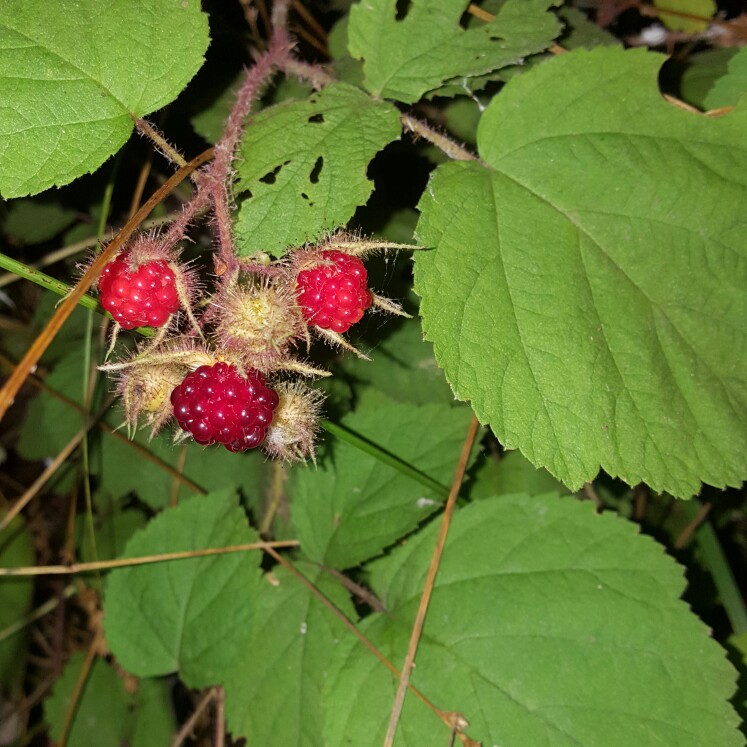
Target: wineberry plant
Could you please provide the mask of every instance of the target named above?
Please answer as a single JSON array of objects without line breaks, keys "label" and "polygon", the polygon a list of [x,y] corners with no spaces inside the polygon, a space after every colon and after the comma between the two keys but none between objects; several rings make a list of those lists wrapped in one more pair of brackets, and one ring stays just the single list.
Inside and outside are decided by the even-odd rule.
[{"label": "wineberry plant", "polygon": [[747,476],[747,15],[714,0],[567,0],[235,0],[5,0],[0,5],[0,276],[2,388],[0,392],[0,745],[159,747],[163,745],[567,747],[736,747],[744,743],[747,614],[738,582],[747,544],[743,481]]}]

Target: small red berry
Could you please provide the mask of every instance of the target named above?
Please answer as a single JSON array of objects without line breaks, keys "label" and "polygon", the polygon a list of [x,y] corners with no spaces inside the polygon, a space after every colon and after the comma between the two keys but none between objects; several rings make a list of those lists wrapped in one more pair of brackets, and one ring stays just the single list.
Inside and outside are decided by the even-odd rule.
[{"label": "small red berry", "polygon": [[356,257],[334,250],[321,251],[321,259],[327,263],[299,272],[297,278],[297,297],[304,316],[307,321],[319,327],[339,333],[343,333],[362,318],[364,312],[371,306],[372,296],[367,285],[367,272],[362,262]]},{"label": "small red berry", "polygon": [[105,266],[98,283],[101,305],[110,313],[123,329],[131,329],[138,326],[160,327],[164,325],[172,314],[179,308],[179,299],[174,272],[165,261],[157,260],[145,262],[132,271],[128,254],[124,254]]},{"label": "small red berry", "polygon": [[203,446],[219,442],[230,451],[238,452],[257,447],[263,440],[278,403],[278,395],[266,386],[262,376],[258,371],[250,369],[244,378],[233,365],[223,362],[211,366],[203,365],[188,375],[171,393],[171,401],[176,419],[181,428],[191,433],[195,440]]}]

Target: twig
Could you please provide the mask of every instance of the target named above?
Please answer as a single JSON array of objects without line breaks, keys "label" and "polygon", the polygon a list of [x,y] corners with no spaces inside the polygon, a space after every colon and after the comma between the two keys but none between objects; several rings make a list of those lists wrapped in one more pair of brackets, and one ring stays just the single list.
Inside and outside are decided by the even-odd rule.
[{"label": "twig", "polygon": [[381,613],[386,613],[386,609],[381,601],[372,593],[367,589],[354,581],[344,574],[333,568],[320,564],[320,568],[334,578],[346,589],[371,607],[375,611]]},{"label": "twig", "polygon": [[468,462],[470,453],[476,437],[479,424],[477,417],[472,417],[443,515],[440,528],[411,635],[409,645],[392,709],[384,743],[385,747],[392,747],[408,687],[418,645],[441,559],[457,498]]},{"label": "twig", "polygon": [[59,739],[57,742],[57,747],[65,747],[70,733],[77,708],[88,678],[93,661],[97,653],[102,637],[102,629],[99,628],[90,645],[77,680],[66,709]]},{"label": "twig", "polygon": [[270,499],[259,526],[259,534],[264,537],[269,530],[278,508],[283,497],[283,484],[287,476],[283,463],[279,461],[272,462],[272,480],[270,494]]},{"label": "twig", "polygon": [[288,58],[283,64],[282,69],[286,74],[291,75],[308,82],[317,90],[337,82],[336,78],[318,65],[312,65],[299,60],[295,58]]},{"label": "twig", "polygon": [[70,293],[60,304],[44,329],[36,339],[0,390],[0,420],[13,403],[17,394],[24,382],[78,303],[80,299],[93,284],[105,266],[154,208],[188,176],[213,156],[213,149],[208,149],[173,174],[148,200],[110,243],[98,256]]},{"label": "twig", "polygon": [[695,515],[684,529],[682,530],[673,543],[673,547],[678,550],[684,548],[689,542],[695,532],[701,525],[705,521],[713,506],[712,502],[705,502],[700,505]]},{"label": "twig", "polygon": [[0,521],[0,531],[4,530],[10,523],[26,506],[37,494],[50,478],[55,474],[62,464],[66,462],[82,441],[88,429],[83,428],[79,431],[74,436],[15,503]]},{"label": "twig", "polygon": [[0,642],[9,638],[32,623],[43,617],[52,611],[60,604],[62,600],[73,596],[77,591],[77,587],[73,584],[69,584],[63,591],[60,596],[56,596],[51,598],[27,615],[4,629],[0,631]]},{"label": "twig", "polygon": [[[25,264],[25,267],[32,269],[40,269],[56,263],[97,245],[100,240],[96,237],[92,237],[55,250],[43,256],[38,262]],[[173,212],[163,216],[144,221],[142,225],[143,229],[154,228],[171,222],[180,214]],[[25,277],[14,272],[10,272],[0,276],[0,289]],[[104,243],[109,241],[116,236],[117,230],[113,230],[106,233],[103,238]]]},{"label": "twig", "polygon": [[454,160],[467,161],[477,160],[473,154],[463,147],[459,145],[446,136],[438,132],[425,123],[409,115],[406,114],[401,116],[401,121],[406,130],[413,132],[434,145],[449,157]]},{"label": "twig", "polygon": [[216,686],[215,706],[214,743],[215,747],[225,747],[225,727],[224,704],[224,690],[222,686]]},{"label": "twig", "polygon": [[167,553],[131,558],[126,558],[74,564],[68,566],[58,565],[14,567],[0,567],[0,577],[5,576],[69,575],[94,571],[136,566],[176,560],[219,555],[256,550],[263,550],[269,552],[275,548],[299,547],[299,543],[296,539],[271,542],[261,542],[215,548]]},{"label": "twig", "polygon": [[214,687],[207,690],[197,704],[192,713],[176,734],[170,743],[170,747],[180,747],[186,739],[190,737],[195,726],[200,717],[206,708],[215,697],[217,689]]},{"label": "twig", "polygon": [[146,119],[134,118],[135,124],[139,132],[151,140],[154,146],[170,161],[181,167],[188,165],[183,157],[168,142],[162,134],[152,125]]}]

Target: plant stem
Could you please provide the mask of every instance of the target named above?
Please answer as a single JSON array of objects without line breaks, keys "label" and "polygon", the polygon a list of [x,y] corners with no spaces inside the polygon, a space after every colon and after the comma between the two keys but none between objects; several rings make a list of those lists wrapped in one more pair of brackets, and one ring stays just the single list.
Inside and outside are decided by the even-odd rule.
[{"label": "plant stem", "polygon": [[433,491],[445,500],[449,494],[449,489],[444,485],[408,464],[395,455],[391,454],[380,447],[344,427],[326,420],[321,420],[321,427],[326,431],[389,466]]},{"label": "plant stem", "polygon": [[[706,517],[700,525],[695,534],[695,538],[703,555],[703,559],[713,579],[735,635],[747,632],[747,612],[737,583],[711,522]],[[696,519],[701,508],[700,502],[695,499],[682,502],[682,508],[691,520]]]}]

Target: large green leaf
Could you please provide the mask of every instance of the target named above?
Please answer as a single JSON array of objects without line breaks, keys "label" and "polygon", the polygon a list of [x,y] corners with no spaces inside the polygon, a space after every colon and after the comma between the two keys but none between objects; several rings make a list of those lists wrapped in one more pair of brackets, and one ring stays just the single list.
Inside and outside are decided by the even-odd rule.
[{"label": "large green leaf", "polygon": [[479,76],[506,66],[520,63],[525,56],[545,50],[563,27],[548,9],[556,4],[555,0],[506,0],[492,22],[466,29],[460,27],[460,18],[465,10],[465,3],[458,0],[413,0],[408,5],[407,15],[399,21],[396,16],[397,0],[366,0],[351,8],[348,32],[348,46],[353,57],[364,59],[365,85],[372,93],[410,103],[446,83],[462,80],[465,87],[470,77]]},{"label": "large green leaf", "polygon": [[[137,676],[156,676],[179,671],[181,679],[191,687],[203,687],[220,682],[224,673],[247,644],[248,627],[251,617],[252,593],[258,582],[259,553],[242,552],[135,566],[113,571],[108,581],[105,597],[105,629],[109,646],[123,667]],[[245,516],[231,490],[188,499],[158,516],[128,542],[124,557],[222,547],[258,541],[256,533],[248,527]]]},{"label": "large green leaf", "polygon": [[647,52],[600,48],[567,53],[511,81],[482,115],[477,139],[482,163],[456,163],[438,167],[421,202],[420,239],[435,250],[416,256],[416,280],[425,332],[458,398],[471,400],[477,414],[508,448],[516,448],[575,490],[602,468],[632,484],[642,481],[685,498],[699,490],[701,480],[716,486],[739,485],[747,474],[747,361],[744,328],[747,317],[743,204],[747,196],[747,105],[715,120],[674,108],[661,99],[655,82],[661,56]]},{"label": "large green leaf", "polygon": [[7,102],[0,110],[0,193],[5,197],[23,196],[66,183],[97,168],[126,142],[133,129],[133,115],[140,118],[168,104],[177,96],[200,67],[208,42],[207,20],[196,0],[57,0],[53,4],[42,0],[5,0],[0,5],[0,100]]},{"label": "large green leaf", "polygon": [[[470,723],[468,734],[485,745],[580,747],[740,746],[739,719],[727,700],[735,690],[735,673],[704,625],[679,598],[684,588],[682,569],[650,538],[638,535],[636,525],[609,514],[596,515],[592,505],[555,497],[508,496],[473,503],[454,516],[419,647],[411,683],[442,710],[461,712]],[[337,667],[324,694],[328,713],[325,732],[328,747],[381,745],[396,684],[391,674],[355,640],[345,639],[335,652]],[[365,620],[362,630],[397,667],[403,661],[438,528],[431,526],[371,566],[371,584],[388,611]],[[409,693],[395,745],[447,744],[449,730]]]},{"label": "large green leaf", "polygon": [[[414,528],[440,506],[443,497],[413,479],[337,438],[333,444],[332,454],[322,462],[317,470],[297,469],[293,471],[290,492],[292,499],[292,521],[304,551],[312,559],[337,568],[347,568],[380,553],[383,549]],[[467,408],[456,408],[445,405],[414,405],[395,402],[372,390],[362,397],[355,412],[342,419],[343,425],[398,458],[438,481],[448,484],[455,469],[471,415]]]},{"label": "large green leaf", "polygon": [[[34,583],[32,578],[16,577],[5,577],[0,579],[0,632],[17,623],[30,611],[33,597]],[[22,629],[0,641],[0,686],[14,693],[22,687],[25,669],[24,665],[28,636],[27,629]],[[0,567],[30,566],[34,564],[35,556],[32,538],[23,520],[17,516],[0,534]],[[0,518],[4,516],[6,512],[0,512]]]},{"label": "large green leaf", "polygon": [[400,135],[399,113],[390,104],[372,99],[359,90],[346,84],[334,84],[300,102],[289,102],[264,109],[250,121],[241,144],[237,170],[236,190],[241,204],[235,227],[239,254],[248,255],[260,250],[279,256],[288,246],[299,246],[347,222],[358,207],[366,202],[374,184],[365,176],[368,165],[377,152]]},{"label": "large green leaf", "polygon": [[[321,711],[322,688],[325,682],[335,648],[346,632],[344,625],[313,595],[305,585],[282,568],[276,568],[256,593],[250,640],[224,682],[228,728],[234,737],[245,736],[250,744],[290,747],[321,747],[323,715]],[[341,586],[314,565],[299,563],[297,567],[329,598],[352,619],[356,616],[348,595]]]}]

